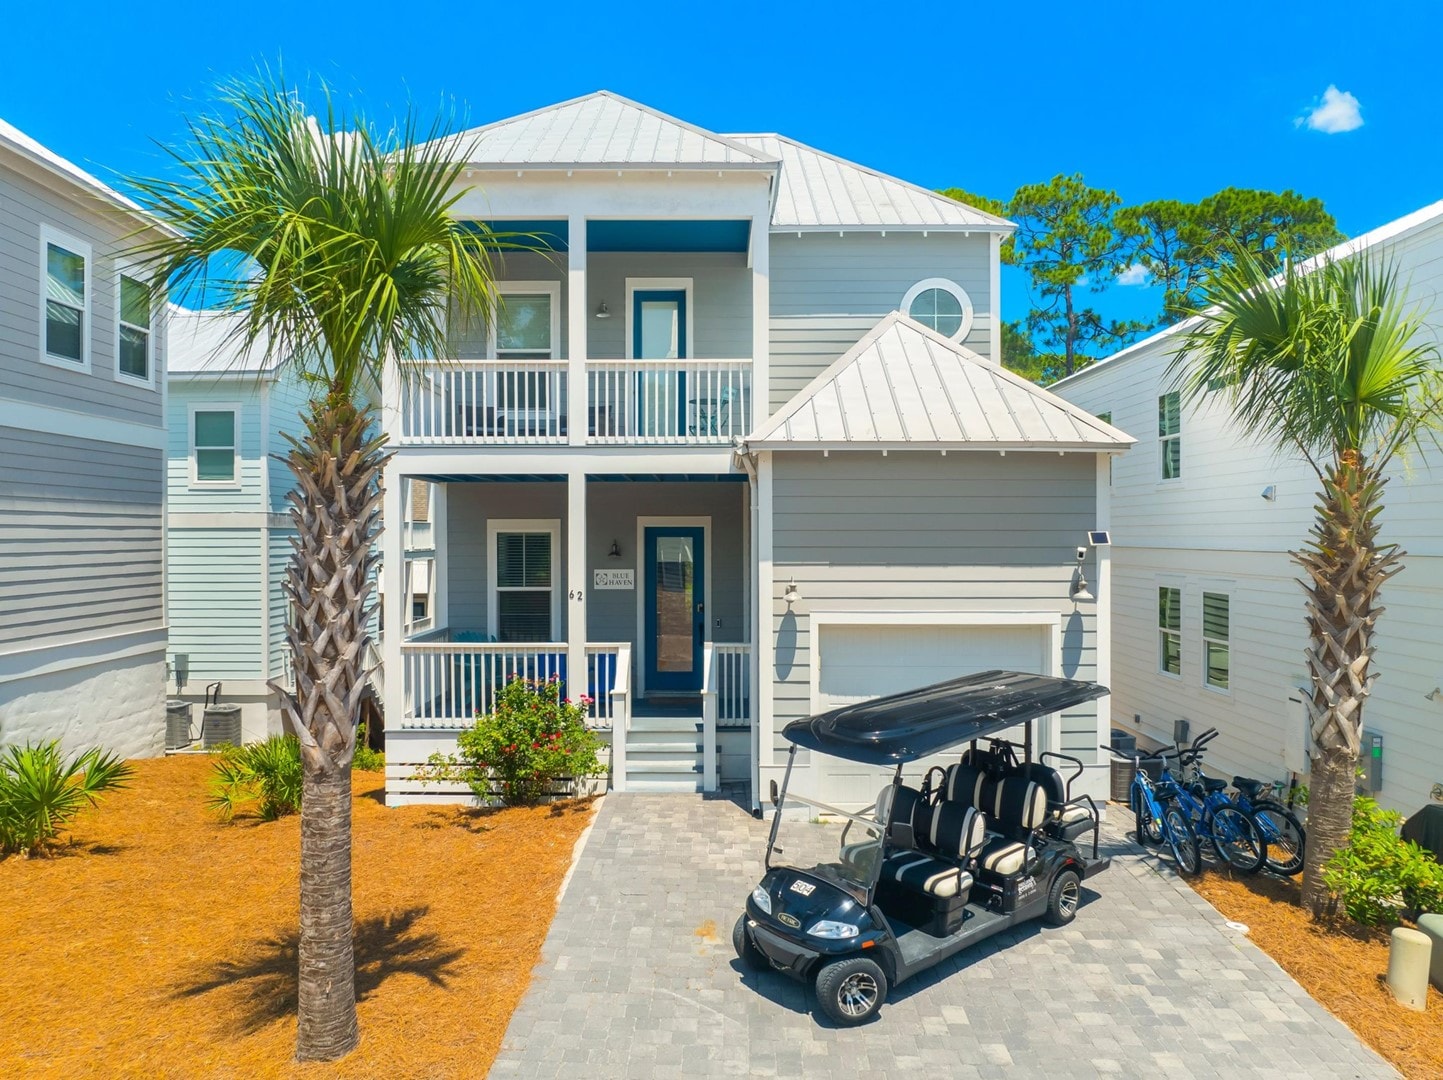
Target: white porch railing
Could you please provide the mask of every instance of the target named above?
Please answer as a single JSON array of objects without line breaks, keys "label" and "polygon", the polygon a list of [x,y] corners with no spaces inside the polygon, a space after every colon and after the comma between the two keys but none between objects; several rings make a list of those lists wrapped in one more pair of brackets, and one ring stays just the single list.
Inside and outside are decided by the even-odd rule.
[{"label": "white porch railing", "polygon": [[733,437],[745,434],[749,426],[752,364],[750,360],[669,360],[587,361],[587,384],[592,420],[587,442],[597,444],[730,444]]},{"label": "white porch railing", "polygon": [[401,382],[401,443],[425,444],[561,444],[567,442],[567,360],[487,360],[408,361]]},{"label": "white porch railing", "polygon": [[751,681],[750,664],[751,644],[715,644],[714,672],[717,702],[717,727],[722,728],[747,727],[750,721]]}]

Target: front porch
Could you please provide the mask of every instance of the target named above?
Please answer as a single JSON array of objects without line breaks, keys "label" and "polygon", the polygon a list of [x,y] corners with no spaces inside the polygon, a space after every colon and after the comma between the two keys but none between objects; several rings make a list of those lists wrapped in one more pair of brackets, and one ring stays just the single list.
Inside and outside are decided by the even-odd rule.
[{"label": "front porch", "polygon": [[[402,674],[387,684],[388,802],[428,801],[468,794],[454,785],[421,785],[410,777],[432,752],[453,752],[455,733],[489,710],[498,692],[512,677],[561,681],[565,696],[589,698],[589,722],[610,747],[611,786],[618,790],[715,791],[720,783],[750,780],[754,674],[751,645],[750,490],[743,475],[657,475],[434,476],[432,546],[415,553],[427,560],[430,620],[412,620],[386,649],[388,669]],[[403,580],[414,584],[418,577],[408,552]]]}]

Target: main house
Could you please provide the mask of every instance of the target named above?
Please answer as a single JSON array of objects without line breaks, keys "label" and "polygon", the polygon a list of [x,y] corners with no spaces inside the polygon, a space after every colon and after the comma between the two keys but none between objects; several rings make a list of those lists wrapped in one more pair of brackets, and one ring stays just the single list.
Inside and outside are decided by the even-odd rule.
[{"label": "main house", "polygon": [[[1215,725],[1223,735],[1211,745],[1208,766],[1224,777],[1240,773],[1271,780],[1307,780],[1310,738],[1303,700],[1308,687],[1303,597],[1289,553],[1307,539],[1319,482],[1306,463],[1240,436],[1224,408],[1183,403],[1168,369],[1189,323],[1179,323],[1052,386],[1057,395],[1139,437],[1139,447],[1115,464],[1112,479],[1114,606],[1113,712],[1115,721],[1153,743],[1168,743]],[[1374,669],[1380,676],[1364,709],[1364,789],[1406,813],[1443,794],[1443,634],[1436,615],[1443,597],[1443,506],[1438,479],[1443,457],[1432,449],[1397,463],[1385,492],[1382,536],[1406,551],[1405,569],[1384,588]],[[1434,341],[1443,341],[1443,208],[1441,201],[1346,243],[1321,257],[1355,255],[1392,262]]]},{"label": "main house", "polygon": [[99,743],[128,757],[159,753],[163,744],[166,635],[162,538],[165,423],[164,304],[151,293],[140,271],[119,255],[149,223],[133,203],[8,124],[0,120],[0,491],[0,744],[59,739],[70,749]]},{"label": "main house", "polygon": [[[758,795],[786,764],[785,724],[825,708],[982,669],[1007,668],[1108,680],[1108,552],[1088,539],[1108,526],[1108,462],[1132,441],[1109,425],[999,368],[999,246],[1013,226],[986,213],[775,134],[717,135],[604,91],[468,132],[454,141],[466,164],[457,212],[535,249],[498,254],[501,302],[493,318],[453,323],[451,355],[395,365],[383,389],[384,423],[396,453],[387,470],[386,521],[402,519],[408,480],[434,484],[434,601],[430,629],[385,638],[388,802],[457,796],[456,788],[413,780],[416,764],[447,750],[510,675],[564,679],[569,694],[592,696],[591,720],[611,741],[611,785],[628,790],[710,790],[732,781]],[[1093,794],[1106,789],[1096,755],[1110,724],[1105,701],[1053,718],[1042,743],[1082,758]],[[800,783],[822,797],[854,805],[874,799],[881,774],[802,758]],[[387,571],[384,624],[401,624],[405,596]],[[403,566],[401,530],[384,536],[384,567]]]}]

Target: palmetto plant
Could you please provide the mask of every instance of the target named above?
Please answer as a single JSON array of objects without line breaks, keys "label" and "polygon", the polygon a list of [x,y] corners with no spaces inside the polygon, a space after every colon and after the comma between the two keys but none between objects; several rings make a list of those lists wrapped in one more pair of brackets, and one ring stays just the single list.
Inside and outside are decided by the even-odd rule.
[{"label": "palmetto plant", "polygon": [[125,787],[134,770],[123,760],[96,747],[65,761],[58,742],[50,741],[36,745],[8,746],[0,755],[0,854],[39,855],[84,808],[96,804],[103,793]]},{"label": "palmetto plant", "polygon": [[1185,336],[1173,368],[1190,400],[1199,403],[1214,394],[1227,404],[1241,432],[1304,457],[1318,476],[1316,515],[1307,541],[1291,556],[1303,571],[1311,693],[1307,705],[1312,737],[1309,811],[1302,900],[1316,917],[1328,914],[1332,903],[1322,869],[1349,834],[1364,704],[1377,673],[1372,670],[1381,586],[1402,568],[1402,551],[1379,538],[1387,468],[1398,455],[1414,448],[1439,415],[1438,353],[1407,306],[1395,269],[1362,255],[1289,266],[1274,277],[1253,257],[1240,253],[1205,289],[1205,309]]},{"label": "palmetto plant", "polygon": [[396,128],[380,133],[361,117],[339,118],[328,93],[322,118],[309,117],[297,91],[266,73],[257,80],[222,87],[219,114],[190,121],[188,144],[173,150],[170,177],[132,181],[140,201],[176,235],[140,250],[158,281],[193,290],[238,315],[240,342],[302,372],[315,391],[286,459],[297,485],[288,498],[297,537],[283,588],[293,605],[286,631],[296,680],[293,691],[279,687],[288,730],[298,738],[303,768],[298,1059],[327,1060],[342,1056],[357,1044],[350,844],[351,770],[366,656],[380,510],[380,477],[387,455],[370,405],[389,357],[445,354],[447,311],[486,319],[496,299],[490,259],[493,237],[452,217],[467,151],[439,123],[423,130],[409,114]]},{"label": "palmetto plant", "polygon": [[215,763],[215,774],[212,780],[210,806],[223,820],[230,821],[237,812],[254,805],[258,817],[267,822],[297,812],[302,805],[302,767],[298,740],[292,735],[274,735],[259,742],[226,749]]}]

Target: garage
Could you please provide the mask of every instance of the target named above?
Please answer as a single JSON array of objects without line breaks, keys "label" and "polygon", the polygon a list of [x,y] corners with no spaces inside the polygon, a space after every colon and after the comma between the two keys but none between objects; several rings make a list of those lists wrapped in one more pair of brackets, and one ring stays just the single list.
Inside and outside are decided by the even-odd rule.
[{"label": "garage", "polygon": [[[1050,674],[1050,633],[1045,625],[887,625],[852,623],[827,623],[821,615],[814,616],[818,658],[814,705],[820,711],[953,678],[991,668]],[[871,801],[888,776],[874,768],[826,758],[819,795],[845,805],[860,805]],[[932,761],[923,761],[908,769],[908,781],[917,784]]]}]

